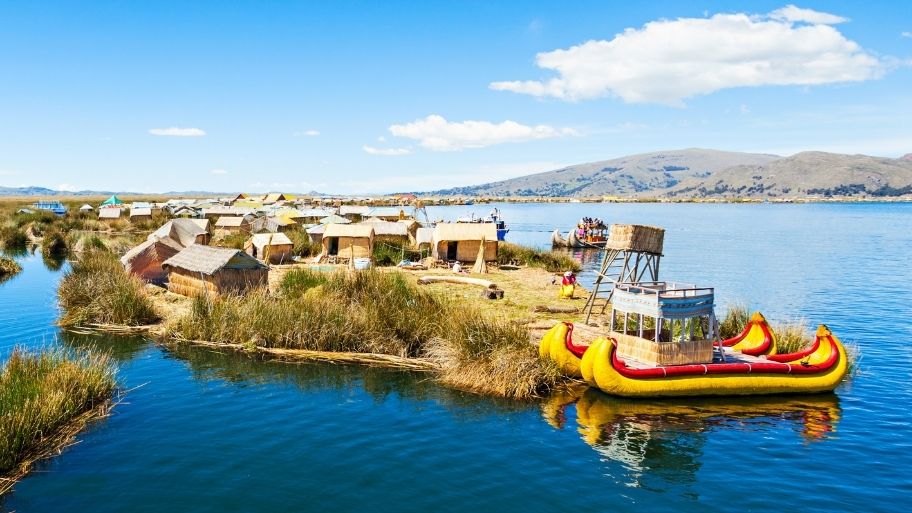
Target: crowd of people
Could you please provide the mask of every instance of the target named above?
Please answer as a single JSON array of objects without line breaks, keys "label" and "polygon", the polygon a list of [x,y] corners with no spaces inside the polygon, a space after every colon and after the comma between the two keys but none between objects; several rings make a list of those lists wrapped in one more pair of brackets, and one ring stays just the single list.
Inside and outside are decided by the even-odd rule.
[{"label": "crowd of people", "polygon": [[601,219],[588,217],[584,217],[579,221],[577,228],[577,237],[581,240],[588,240],[593,236],[602,236],[602,233],[607,227]]}]

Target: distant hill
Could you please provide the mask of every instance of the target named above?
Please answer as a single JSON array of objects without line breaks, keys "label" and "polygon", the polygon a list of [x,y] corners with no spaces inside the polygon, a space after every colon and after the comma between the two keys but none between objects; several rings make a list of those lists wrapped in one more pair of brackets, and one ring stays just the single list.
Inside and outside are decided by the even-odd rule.
[{"label": "distant hill", "polygon": [[614,159],[571,166],[551,171],[481,185],[440,190],[432,193],[448,195],[498,196],[566,196],[585,197],[611,195],[629,195],[669,189],[688,179],[706,177],[718,171],[738,165],[763,165],[781,157],[775,155],[732,152],[707,149],[686,149],[639,154]]},{"label": "distant hill", "polygon": [[492,183],[434,191],[443,195],[498,196],[594,197],[603,196],[693,198],[723,198],[746,197],[764,198],[835,197],[869,196],[886,198],[912,195],[912,154],[897,159],[859,155],[848,155],[811,151],[785,157],[767,154],[743,153],[693,148],[641,154],[609,160],[577,165]]},{"label": "distant hill", "polygon": [[863,195],[878,197],[894,197],[912,194],[912,161],[862,155],[846,155],[813,151],[800,153],[761,165],[741,165],[722,170],[703,178],[692,178],[684,181],[667,191],[666,195],[672,197],[804,197],[808,196],[847,197]]}]

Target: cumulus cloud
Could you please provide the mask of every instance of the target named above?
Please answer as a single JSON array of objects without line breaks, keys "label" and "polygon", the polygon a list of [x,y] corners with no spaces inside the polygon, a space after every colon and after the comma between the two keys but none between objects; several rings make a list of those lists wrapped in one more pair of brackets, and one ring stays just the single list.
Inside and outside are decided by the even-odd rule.
[{"label": "cumulus cloud", "polygon": [[57,185],[56,190],[66,192],[75,192],[81,189],[71,184],[66,183],[62,183]]},{"label": "cumulus cloud", "polygon": [[227,170],[223,169],[214,169],[210,170],[210,173],[216,175],[224,175],[228,173]]},{"label": "cumulus cloud", "polygon": [[371,146],[365,145],[361,148],[366,152],[373,155],[392,156],[400,156],[410,154],[411,150],[407,148],[379,148]]},{"label": "cumulus cloud", "polygon": [[901,33],[901,37],[908,38],[912,38],[912,32],[906,31]]},{"label": "cumulus cloud", "polygon": [[321,135],[320,131],[312,129],[309,130],[296,132],[293,133],[293,136],[298,137],[306,136],[307,137],[315,137]]},{"label": "cumulus cloud", "polygon": [[556,128],[546,125],[528,126],[509,120],[497,124],[486,121],[477,121],[449,122],[443,116],[433,114],[406,124],[393,125],[388,128],[394,136],[409,138],[420,141],[422,147],[435,151],[452,151],[470,148],[479,148],[509,142],[520,142],[552,138],[578,134],[575,130],[568,128]]},{"label": "cumulus cloud", "polygon": [[833,25],[847,20],[839,16],[795,7],[790,5],[766,15],[719,14],[706,18],[682,18],[649,22],[639,29],[628,28],[610,40],[592,40],[569,48],[540,53],[535,57],[538,67],[556,72],[558,76],[545,80],[491,82],[490,89],[574,101],[614,95],[629,103],[657,103],[682,107],[684,99],[728,88],[770,85],[813,85],[859,81],[880,78],[888,65],[844,36]]},{"label": "cumulus cloud", "polygon": [[185,137],[196,137],[205,136],[206,132],[202,129],[194,128],[168,127],[170,128],[153,128],[148,131],[151,135],[162,136]]}]

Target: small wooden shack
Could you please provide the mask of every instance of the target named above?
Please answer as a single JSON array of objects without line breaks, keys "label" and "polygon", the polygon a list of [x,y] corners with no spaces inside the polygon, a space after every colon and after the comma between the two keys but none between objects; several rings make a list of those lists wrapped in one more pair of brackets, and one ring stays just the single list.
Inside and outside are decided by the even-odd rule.
[{"label": "small wooden shack", "polygon": [[120,260],[127,272],[132,274],[147,282],[158,284],[164,284],[167,280],[167,272],[161,267],[164,262],[178,253],[183,249],[182,245],[169,237],[155,238],[150,238],[127,252]]},{"label": "small wooden shack", "polygon": [[104,221],[112,221],[120,219],[122,212],[120,208],[112,207],[107,207],[98,209],[98,219]]},{"label": "small wooden shack", "polygon": [[498,244],[496,227],[494,223],[438,223],[434,229],[432,255],[438,259],[448,261],[475,262],[478,257],[481,243],[484,239],[484,260],[488,262],[497,260],[497,252]]},{"label": "small wooden shack", "polygon": [[168,274],[168,291],[191,297],[203,294],[242,293],[250,289],[268,285],[268,267],[257,259],[240,250],[227,248],[218,248],[200,245],[191,245],[162,263],[162,267]]},{"label": "small wooden shack", "polygon": [[215,224],[216,231],[222,234],[250,233],[250,222],[246,217],[225,216],[219,217]]},{"label": "small wooden shack", "polygon": [[294,244],[284,233],[261,233],[252,236],[245,244],[245,251],[253,257],[268,263],[290,263],[293,255]]},{"label": "small wooden shack", "polygon": [[151,207],[145,207],[135,208],[135,207],[130,209],[129,218],[131,222],[146,221],[151,221],[152,217],[152,211]]},{"label": "small wooden shack", "polygon": [[338,256],[344,258],[368,258],[372,256],[374,240],[374,230],[372,224],[351,224],[347,225],[337,224],[330,224],[326,226],[322,239],[323,255]]},{"label": "small wooden shack", "polygon": [[210,242],[209,223],[208,219],[174,219],[164,224],[149,236],[148,239],[163,238],[169,238],[179,243],[183,248],[194,244],[201,244],[205,245]]}]

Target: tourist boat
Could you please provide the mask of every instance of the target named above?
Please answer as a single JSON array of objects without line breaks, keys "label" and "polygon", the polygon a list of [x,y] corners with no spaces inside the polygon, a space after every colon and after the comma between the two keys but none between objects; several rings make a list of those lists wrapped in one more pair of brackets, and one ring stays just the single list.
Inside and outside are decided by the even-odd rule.
[{"label": "tourist boat", "polygon": [[499,209],[495,208],[491,212],[488,217],[475,217],[474,213],[456,219],[456,223],[494,223],[497,231],[497,241],[504,241],[505,237],[509,230],[506,226],[505,222],[501,216]]},{"label": "tourist boat", "polygon": [[578,227],[569,231],[566,237],[563,237],[558,229],[555,229],[551,238],[553,247],[582,248],[604,248],[608,240],[607,234],[608,227],[601,223],[596,224],[591,224],[584,228],[585,235],[580,238]]},{"label": "tourist boat", "polygon": [[[845,348],[824,324],[818,328],[814,344],[808,350],[787,354],[777,354],[776,340],[768,324],[760,313],[754,314],[740,335],[716,344],[712,289],[667,282],[617,283],[613,293],[609,335],[596,340],[589,346],[573,343],[573,323],[559,323],[546,333],[539,346],[539,354],[554,361],[566,375],[582,378],[590,385],[610,394],[627,397],[644,397],[805,393],[832,391],[846,375],[848,367]],[[647,317],[652,317],[652,329],[645,329],[649,324]]]}]

